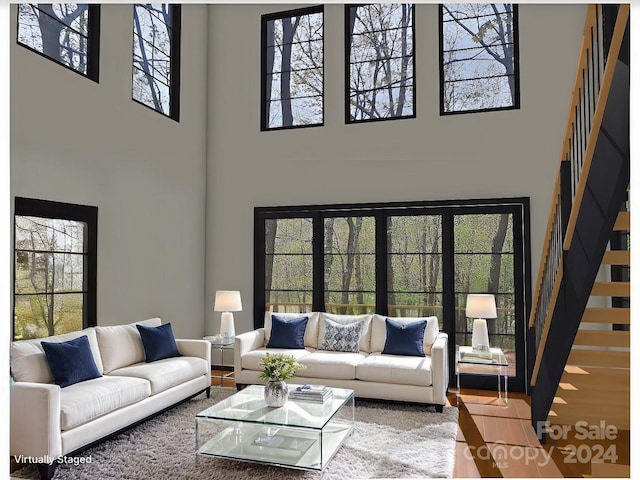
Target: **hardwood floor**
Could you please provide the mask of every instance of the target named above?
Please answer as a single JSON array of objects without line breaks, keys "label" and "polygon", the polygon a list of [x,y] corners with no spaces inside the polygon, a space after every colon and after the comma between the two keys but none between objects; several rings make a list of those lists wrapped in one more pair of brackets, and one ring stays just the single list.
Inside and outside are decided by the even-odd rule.
[{"label": "hardwood floor", "polygon": [[[507,406],[497,399],[495,391],[462,390],[459,403],[454,388],[448,395],[449,404],[459,407],[459,421],[454,472],[455,478],[504,477],[516,478],[521,477],[535,478],[556,477],[629,477],[630,439],[629,432],[619,432],[615,440],[607,441],[600,440],[588,441],[571,438],[555,441],[550,439],[543,446],[539,441],[531,424],[529,396],[519,393],[509,393]],[[616,464],[604,463],[571,462],[576,459],[575,446],[588,445],[583,450],[587,452],[597,452],[600,444],[606,452],[610,447],[617,456]],[[224,387],[235,387],[232,375],[221,380]],[[212,375],[228,374],[228,371],[212,370]],[[221,386],[220,378],[212,378],[212,385]]]},{"label": "hardwood floor", "polygon": [[[629,476],[629,462],[630,440],[628,431],[618,432],[615,439],[586,440],[575,437],[575,431],[562,440],[547,439],[545,444],[540,443],[531,424],[529,396],[519,393],[510,393],[508,402],[506,406],[497,401],[495,392],[462,389],[459,404],[459,428],[454,476],[460,478],[483,477],[523,477],[534,478],[557,477],[610,477]],[[601,451],[615,452],[615,464],[606,461],[612,459],[604,456],[605,463],[590,463],[589,459],[598,456]],[[456,405],[456,395],[453,389],[448,396],[449,403]],[[583,456],[575,455],[578,448]]]}]

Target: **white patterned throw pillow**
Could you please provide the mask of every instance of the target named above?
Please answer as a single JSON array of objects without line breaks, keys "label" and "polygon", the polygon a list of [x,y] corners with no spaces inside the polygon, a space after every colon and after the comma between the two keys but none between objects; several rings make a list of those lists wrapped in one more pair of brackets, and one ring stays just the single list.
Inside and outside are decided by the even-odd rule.
[{"label": "white patterned throw pillow", "polygon": [[325,318],[324,321],[324,337],[320,350],[358,353],[360,340],[364,330],[365,322],[361,321],[343,325]]}]

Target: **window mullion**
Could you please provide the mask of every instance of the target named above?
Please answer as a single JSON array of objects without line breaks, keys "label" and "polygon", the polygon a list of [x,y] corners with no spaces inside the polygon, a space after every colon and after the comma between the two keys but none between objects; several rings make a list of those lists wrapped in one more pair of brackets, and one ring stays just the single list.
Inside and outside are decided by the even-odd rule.
[{"label": "window mullion", "polygon": [[313,221],[313,241],[312,245],[313,255],[313,311],[325,311],[324,290],[325,292],[324,277],[324,216],[320,213],[316,213],[312,215]]},{"label": "window mullion", "polygon": [[387,231],[388,213],[384,212],[379,212],[375,214],[376,236],[375,240],[376,244],[376,312],[382,315],[388,315],[388,300],[389,296],[388,273],[388,244]]}]

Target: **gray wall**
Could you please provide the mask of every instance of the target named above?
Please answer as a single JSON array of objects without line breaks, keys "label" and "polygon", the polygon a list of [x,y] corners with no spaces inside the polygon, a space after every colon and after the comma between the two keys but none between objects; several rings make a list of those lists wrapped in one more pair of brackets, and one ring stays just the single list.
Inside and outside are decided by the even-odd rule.
[{"label": "gray wall", "polygon": [[213,311],[214,294],[217,289],[240,289],[245,310],[235,314],[238,333],[252,328],[253,250],[253,210],[255,206],[531,196],[533,275],[535,279],[572,86],[585,11],[584,5],[520,5],[521,110],[440,117],[438,99],[438,26],[436,5],[419,4],[416,8],[417,68],[417,118],[360,125],[344,125],[344,34],[342,5],[325,6],[325,127],[260,133],[260,14],[295,8],[291,5],[183,5],[181,121],[177,123],[131,101],[131,5],[102,6],[100,84],[92,82],[15,44],[15,5],[11,6],[11,197],[16,195],[99,206],[98,324],[117,324],[157,315],[174,324],[177,336],[195,337],[218,332],[220,314]]},{"label": "gray wall", "polygon": [[[98,243],[98,325],[112,325],[158,316],[172,323],[176,336],[198,338],[204,334],[204,296],[206,127],[207,6],[183,6],[182,71],[181,117],[179,123],[131,101],[132,5],[103,5],[101,13],[100,83],[95,83],[12,42],[10,46],[11,72],[11,146],[11,197],[20,196],[99,206]],[[11,6],[11,39],[16,39],[16,8]]]},{"label": "gray wall", "polygon": [[366,124],[344,125],[344,34],[343,5],[325,5],[325,126],[306,129],[260,132],[260,14],[290,9],[294,5],[216,5],[209,8],[209,112],[207,164],[207,258],[206,273],[207,331],[217,334],[220,314],[211,310],[216,289],[241,289],[244,311],[236,313],[236,332],[252,329],[253,261],[253,208],[258,206],[398,201],[525,196],[531,197],[532,277],[536,276],[577,61],[586,9],[584,5],[520,5],[521,106],[520,110],[439,117],[438,88],[438,5],[419,4],[416,8],[416,118]]}]

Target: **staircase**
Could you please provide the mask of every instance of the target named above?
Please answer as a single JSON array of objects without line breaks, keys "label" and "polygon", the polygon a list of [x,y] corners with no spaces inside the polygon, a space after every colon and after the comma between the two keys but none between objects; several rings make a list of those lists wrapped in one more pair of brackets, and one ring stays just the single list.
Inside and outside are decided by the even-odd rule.
[{"label": "staircase", "polygon": [[[529,324],[535,357],[531,378],[532,425],[542,440],[554,425],[564,425],[575,433],[577,421],[589,426],[612,426],[627,435],[630,428],[630,254],[629,250],[630,218],[628,197],[630,176],[629,115],[629,5],[589,5],[565,138],[555,182],[555,187]],[[584,462],[578,470],[580,475],[597,475],[608,470],[611,475],[628,472],[628,465],[619,465],[619,459],[604,458],[605,466]],[[598,461],[591,450],[589,460]]]}]

